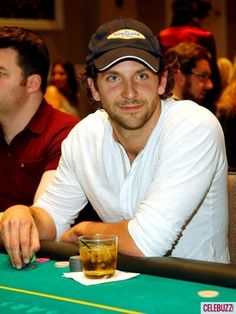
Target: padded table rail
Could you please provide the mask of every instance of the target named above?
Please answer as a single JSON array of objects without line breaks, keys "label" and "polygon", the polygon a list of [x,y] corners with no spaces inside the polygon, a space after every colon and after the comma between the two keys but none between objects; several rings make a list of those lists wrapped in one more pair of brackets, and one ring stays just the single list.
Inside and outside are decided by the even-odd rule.
[{"label": "padded table rail", "polygon": [[[121,270],[132,272],[139,272],[144,274],[148,274],[156,276],[166,277],[215,285],[236,288],[236,264],[227,264],[194,260],[182,258],[168,257],[137,257],[118,254],[118,263],[117,268]],[[48,257],[55,260],[69,260],[69,256],[78,255],[79,251],[78,245],[70,243],[49,241],[41,241],[41,249],[36,253],[37,257]],[[5,249],[3,244],[0,239],[0,252],[4,254]]]}]

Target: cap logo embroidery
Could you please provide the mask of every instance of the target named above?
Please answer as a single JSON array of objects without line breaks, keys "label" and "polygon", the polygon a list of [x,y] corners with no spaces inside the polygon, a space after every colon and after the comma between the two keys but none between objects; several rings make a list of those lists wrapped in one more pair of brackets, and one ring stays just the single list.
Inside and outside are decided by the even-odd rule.
[{"label": "cap logo embroidery", "polygon": [[145,39],[144,35],[134,30],[130,29],[121,29],[111,34],[106,38],[109,39]]}]

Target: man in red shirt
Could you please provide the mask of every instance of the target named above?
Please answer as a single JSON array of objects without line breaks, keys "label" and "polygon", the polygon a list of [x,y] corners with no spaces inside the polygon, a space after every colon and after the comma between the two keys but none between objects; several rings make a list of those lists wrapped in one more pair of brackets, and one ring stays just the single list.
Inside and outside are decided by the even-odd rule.
[{"label": "man in red shirt", "polygon": [[18,27],[4,27],[0,29],[0,165],[0,218],[2,212],[9,207],[18,204],[31,205],[34,201],[51,181],[54,176],[59,160],[61,153],[61,143],[68,134],[74,125],[78,123],[78,119],[70,115],[57,110],[48,104],[43,97],[46,87],[49,68],[50,63],[48,49],[42,37],[33,31]]}]

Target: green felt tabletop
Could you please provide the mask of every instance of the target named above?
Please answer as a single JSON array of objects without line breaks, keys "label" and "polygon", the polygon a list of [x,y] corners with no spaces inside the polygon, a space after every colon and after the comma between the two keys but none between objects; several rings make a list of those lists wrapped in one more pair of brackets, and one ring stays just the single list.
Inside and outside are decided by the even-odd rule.
[{"label": "green felt tabletop", "polygon": [[[70,272],[69,268],[56,268],[54,260],[44,263],[34,263],[35,267],[27,269],[17,270],[11,267],[7,255],[0,254],[0,313],[14,314],[35,313],[53,314],[82,313],[148,313],[152,314],[161,313],[169,314],[170,313],[189,314],[194,313],[199,314],[201,302],[236,302],[236,289],[229,288],[167,278],[141,274],[140,276],[124,281],[103,284],[91,286],[85,286],[71,279],[67,279],[63,277],[63,272]],[[202,290],[215,290],[219,292],[218,296],[214,298],[202,298],[197,293]]]}]

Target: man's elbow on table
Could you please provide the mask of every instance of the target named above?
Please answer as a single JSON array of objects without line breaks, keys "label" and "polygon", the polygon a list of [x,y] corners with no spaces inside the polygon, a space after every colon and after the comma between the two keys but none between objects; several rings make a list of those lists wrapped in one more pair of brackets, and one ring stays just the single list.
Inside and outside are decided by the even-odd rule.
[{"label": "man's elbow on table", "polygon": [[97,233],[104,234],[113,234],[118,236],[119,242],[119,252],[126,255],[137,256],[143,256],[145,255],[141,252],[132,238],[128,230],[128,221],[126,221],[115,223],[98,222],[88,221],[83,221],[73,227],[64,233],[61,237],[61,241],[68,242],[76,242],[76,241],[80,235],[99,234]]}]

